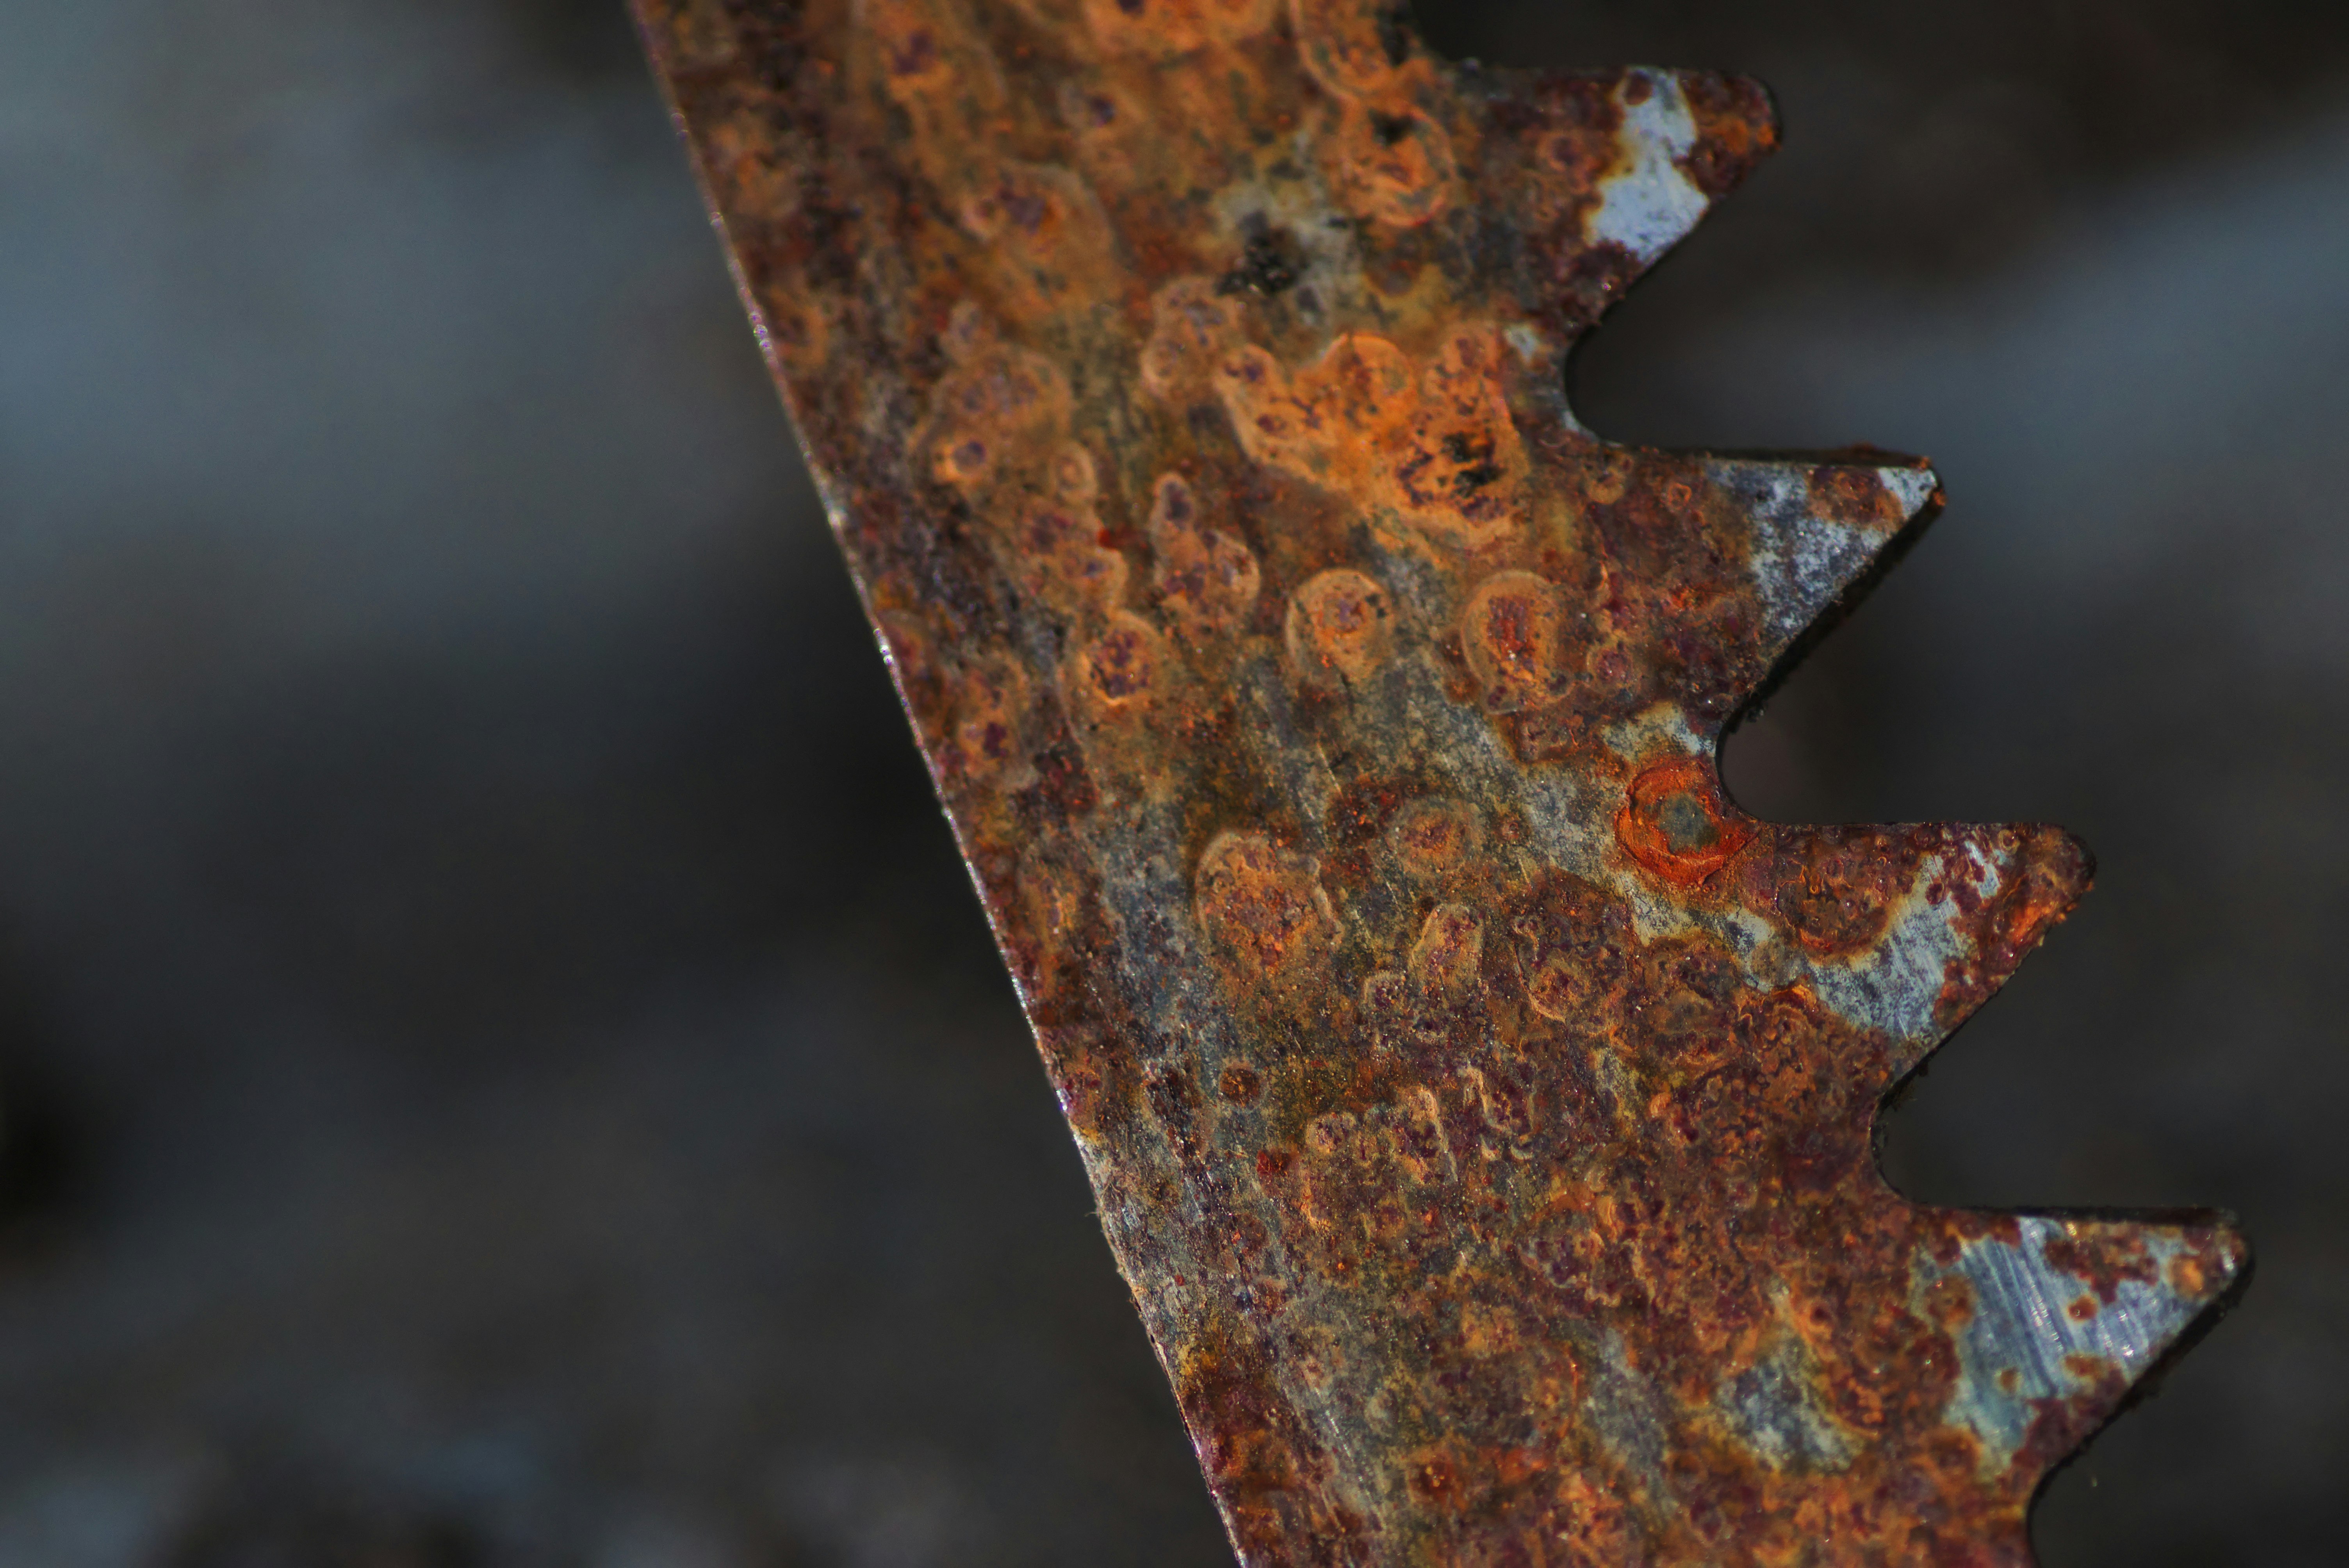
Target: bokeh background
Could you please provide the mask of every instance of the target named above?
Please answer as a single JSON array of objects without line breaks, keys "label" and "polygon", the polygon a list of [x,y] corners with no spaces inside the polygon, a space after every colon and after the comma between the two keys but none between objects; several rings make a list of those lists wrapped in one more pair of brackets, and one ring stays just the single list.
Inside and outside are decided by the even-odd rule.
[{"label": "bokeh background", "polygon": [[[1215,1563],[1228,1560],[1160,1378],[1091,1216],[1088,1193],[821,521],[618,0],[78,0],[0,12],[0,1568],[730,1568]],[[2342,810],[2349,660],[2349,7],[2199,0],[1422,1],[1423,27],[1447,51],[1504,64],[1656,62],[1751,70],[1779,93],[1785,150],[1596,337],[1574,369],[1583,417],[1619,439],[1754,447],[1873,442],[1935,456],[1953,504],[1909,562],[1729,745],[1730,779],[1749,808],[1784,820],[2055,819],[2085,833],[2104,864],[2097,893],[1951,1048],[1891,1120],[1889,1168],[1918,1197],[1965,1203],[2229,1205],[2260,1243],[2261,1274],[2237,1313],[2050,1490],[2037,1530],[2048,1565],[2328,1564],[2349,1559],[2348,824]]]}]

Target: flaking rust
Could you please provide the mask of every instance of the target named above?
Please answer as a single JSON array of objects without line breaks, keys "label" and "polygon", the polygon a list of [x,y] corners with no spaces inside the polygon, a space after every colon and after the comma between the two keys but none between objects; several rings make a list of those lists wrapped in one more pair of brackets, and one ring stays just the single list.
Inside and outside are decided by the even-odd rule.
[{"label": "flaking rust", "polygon": [[1627,449],[1586,432],[1563,401],[1568,345],[1775,144],[1764,93],[1731,76],[1640,69],[1529,76],[1435,62],[1393,11],[1337,0],[639,0],[651,49],[678,105],[818,480],[1092,1175],[1104,1218],[1240,1555],[1249,1563],[2025,1563],[2032,1491],[2242,1274],[2245,1247],[2215,1215],[2148,1222],[1924,1210],[1886,1186],[1870,1149],[1881,1099],[1999,985],[2088,885],[2084,851],[2049,827],[1788,827],[1747,817],[1721,790],[1715,750],[1739,705],[1939,500],[1924,464],[1868,450],[1769,460]]}]

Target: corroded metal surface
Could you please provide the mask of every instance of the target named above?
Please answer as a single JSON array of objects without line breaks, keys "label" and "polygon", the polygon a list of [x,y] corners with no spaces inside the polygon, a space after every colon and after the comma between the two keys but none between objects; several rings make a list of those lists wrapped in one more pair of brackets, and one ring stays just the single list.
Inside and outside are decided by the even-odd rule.
[{"label": "corroded metal surface", "polygon": [[2030,1494],[2244,1268],[2242,1243],[2210,1215],[2155,1223],[1927,1211],[1901,1201],[1877,1174],[1870,1139],[1881,1097],[1992,992],[2087,886],[2085,852],[2046,827],[1785,827],[1748,818],[1722,794],[1714,750],[1738,706],[1939,500],[1923,464],[1871,451],[1767,459],[1628,450],[1584,431],[1562,399],[1568,346],[1775,142],[1765,96],[1742,78],[1651,69],[1521,77],[1432,61],[1394,13],[1346,0],[643,0],[643,12],[819,480],[1099,1192],[1101,1209],[1242,1557],[1254,1563],[2024,1563]]}]

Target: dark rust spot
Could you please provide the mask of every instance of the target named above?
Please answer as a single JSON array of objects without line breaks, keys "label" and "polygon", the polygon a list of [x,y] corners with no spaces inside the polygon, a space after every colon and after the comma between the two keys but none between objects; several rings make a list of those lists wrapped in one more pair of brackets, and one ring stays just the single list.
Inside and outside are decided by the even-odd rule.
[{"label": "dark rust spot", "polygon": [[1114,703],[1124,703],[1143,696],[1149,691],[1153,676],[1152,660],[1145,634],[1133,627],[1116,627],[1097,640],[1086,653],[1086,665],[1092,684],[1100,696]]},{"label": "dark rust spot", "polygon": [[1247,237],[1241,260],[1218,280],[1217,292],[1226,295],[1248,291],[1268,298],[1275,297],[1296,286],[1304,274],[1306,260],[1301,247],[1287,229],[1258,224]]},{"label": "dark rust spot", "polygon": [[1227,1064],[1218,1078],[1218,1091],[1224,1099],[1237,1104],[1246,1104],[1256,1098],[1262,1086],[1261,1076],[1253,1068],[1242,1063]]}]

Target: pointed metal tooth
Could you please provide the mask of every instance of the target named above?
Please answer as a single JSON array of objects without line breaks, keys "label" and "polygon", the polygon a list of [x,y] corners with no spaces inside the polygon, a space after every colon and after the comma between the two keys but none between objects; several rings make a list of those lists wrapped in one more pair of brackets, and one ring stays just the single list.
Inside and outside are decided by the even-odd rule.
[{"label": "pointed metal tooth", "polygon": [[1878,567],[1880,556],[1904,531],[1928,517],[1940,496],[1939,477],[1921,461],[1887,454],[1864,459],[1719,459],[1708,463],[1709,477],[1745,502],[1753,521],[1749,546],[1752,574],[1765,612],[1770,662],[1774,664]]},{"label": "pointed metal tooth", "polygon": [[1882,1029],[1890,1037],[1893,1079],[1906,1075],[1992,995],[2089,889],[2094,861],[2079,840],[2061,829],[2037,824],[1976,826],[1938,824],[1903,828],[1775,828],[1772,854],[1777,864],[1813,864],[1824,854],[1842,856],[1854,866],[1836,879],[1846,886],[1866,885],[1868,862],[1890,862],[1904,868],[1902,887],[1886,911],[1881,935],[1843,951],[1806,929],[1789,889],[1779,895],[1779,913],[1792,930],[1808,985],[1830,1009],[1857,1027]]},{"label": "pointed metal tooth", "polygon": [[1700,136],[1680,71],[1665,70],[1628,71],[1613,96],[1623,119],[1617,137],[1619,154],[1617,171],[1599,184],[1599,200],[1585,219],[1583,230],[1587,243],[1618,245],[1648,266],[1696,227],[1711,206],[1711,199],[1689,176],[1685,162]]},{"label": "pointed metal tooth", "polygon": [[1960,1364],[1943,1421],[1970,1434],[1978,1447],[1978,1469],[1987,1477],[2023,1463],[2037,1469],[2068,1452],[2114,1413],[2128,1393],[2243,1276],[2251,1264],[2248,1244],[2228,1221],[2215,1213],[2184,1223],[2026,1214],[1952,1216],[1950,1234],[1912,1259],[1913,1299],[1948,1322]]}]

